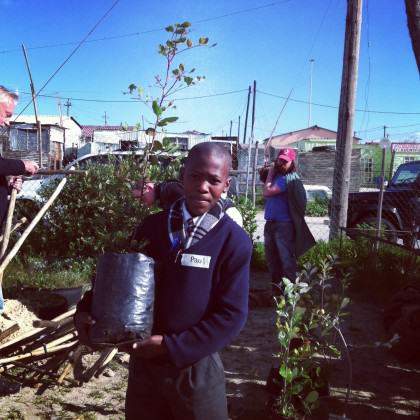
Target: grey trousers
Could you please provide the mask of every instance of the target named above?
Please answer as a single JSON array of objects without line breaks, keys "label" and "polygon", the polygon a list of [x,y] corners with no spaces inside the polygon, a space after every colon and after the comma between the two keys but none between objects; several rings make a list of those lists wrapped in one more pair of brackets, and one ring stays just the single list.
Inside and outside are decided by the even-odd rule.
[{"label": "grey trousers", "polygon": [[129,374],[125,408],[127,420],[228,420],[224,370],[222,362],[218,353],[214,353],[185,368],[179,369],[169,362],[162,362],[131,357],[129,368]]}]

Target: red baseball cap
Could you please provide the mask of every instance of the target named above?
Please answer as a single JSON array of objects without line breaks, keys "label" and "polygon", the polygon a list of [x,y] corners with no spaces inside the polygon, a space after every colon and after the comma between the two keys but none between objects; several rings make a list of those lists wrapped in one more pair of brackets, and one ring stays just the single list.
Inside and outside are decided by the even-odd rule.
[{"label": "red baseball cap", "polygon": [[287,162],[290,162],[295,160],[296,158],[296,153],[294,149],[288,148],[284,148],[286,149],[281,149],[278,154],[277,159],[281,159]]}]

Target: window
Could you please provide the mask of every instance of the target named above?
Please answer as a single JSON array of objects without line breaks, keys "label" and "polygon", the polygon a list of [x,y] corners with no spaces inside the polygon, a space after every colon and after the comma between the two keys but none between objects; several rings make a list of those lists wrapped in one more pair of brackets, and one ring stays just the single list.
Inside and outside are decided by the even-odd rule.
[{"label": "window", "polygon": [[[12,128],[10,131],[10,150],[15,151],[38,151],[37,133],[37,129],[30,129]],[[42,130],[42,148],[44,153],[50,151],[47,130]]]},{"label": "window", "polygon": [[410,163],[401,165],[397,170],[397,171],[393,178],[392,183],[394,185],[398,185],[403,184],[410,183],[414,182],[420,173],[420,164],[416,162],[417,163]]},{"label": "window", "polygon": [[188,149],[188,138],[180,137],[168,137],[169,140],[173,143],[177,145],[181,151],[187,151]]},{"label": "window", "polygon": [[414,156],[404,156],[403,161],[404,163],[411,162],[416,160]]},{"label": "window", "polygon": [[373,181],[373,158],[366,158],[366,157],[361,159],[362,173],[362,184],[371,184]]}]

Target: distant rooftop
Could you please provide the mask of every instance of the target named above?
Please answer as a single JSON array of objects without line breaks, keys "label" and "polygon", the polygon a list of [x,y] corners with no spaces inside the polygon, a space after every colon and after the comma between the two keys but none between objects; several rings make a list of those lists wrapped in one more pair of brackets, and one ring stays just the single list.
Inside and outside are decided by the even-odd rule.
[{"label": "distant rooftop", "polygon": [[[85,137],[92,137],[94,131],[100,130],[103,131],[125,131],[121,125],[116,126],[102,125],[83,125],[82,128],[82,135]],[[137,127],[131,126],[127,126],[129,127],[126,127],[129,132]]]}]

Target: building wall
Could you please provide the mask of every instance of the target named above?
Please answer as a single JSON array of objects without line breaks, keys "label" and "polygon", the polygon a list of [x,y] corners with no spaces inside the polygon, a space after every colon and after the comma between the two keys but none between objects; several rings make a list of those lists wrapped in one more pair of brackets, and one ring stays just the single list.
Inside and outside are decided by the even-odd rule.
[{"label": "building wall", "polygon": [[[335,159],[336,152],[332,151],[311,151],[309,152],[299,153],[297,160],[297,170],[304,184],[313,185],[324,185],[332,188],[333,184]],[[361,171],[360,166],[361,154],[360,149],[353,149],[352,153],[351,162],[350,191],[359,191],[361,182],[360,175]]]}]

